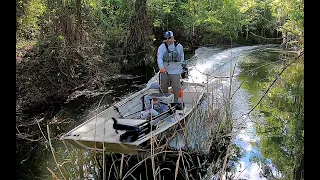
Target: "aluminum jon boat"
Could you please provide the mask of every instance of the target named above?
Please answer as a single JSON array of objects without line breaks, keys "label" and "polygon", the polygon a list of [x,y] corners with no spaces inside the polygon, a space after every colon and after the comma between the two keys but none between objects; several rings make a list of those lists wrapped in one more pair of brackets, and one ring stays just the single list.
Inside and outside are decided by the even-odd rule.
[{"label": "aluminum jon boat", "polygon": [[204,94],[205,84],[188,82],[184,79],[181,79],[181,89],[178,102],[173,102],[173,93],[162,93],[159,89],[159,73],[156,73],[148,82],[143,89],[116,103],[100,113],[84,122],[75,128],[63,135],[60,139],[76,146],[76,147],[107,152],[114,152],[130,154],[138,153],[145,150],[142,145],[147,142],[154,136],[164,132],[188,116],[194,109],[198,105]]}]

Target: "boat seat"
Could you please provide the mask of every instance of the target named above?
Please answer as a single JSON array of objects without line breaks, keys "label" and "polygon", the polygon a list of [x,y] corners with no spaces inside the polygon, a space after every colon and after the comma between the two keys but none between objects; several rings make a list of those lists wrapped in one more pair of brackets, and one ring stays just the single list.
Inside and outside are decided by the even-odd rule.
[{"label": "boat seat", "polygon": [[167,97],[168,97],[173,94],[169,93],[152,93],[148,95],[152,98],[154,98]]},{"label": "boat seat", "polygon": [[147,121],[148,120],[142,119],[130,119],[116,118],[117,122],[120,124],[132,126],[134,126],[138,125]]}]

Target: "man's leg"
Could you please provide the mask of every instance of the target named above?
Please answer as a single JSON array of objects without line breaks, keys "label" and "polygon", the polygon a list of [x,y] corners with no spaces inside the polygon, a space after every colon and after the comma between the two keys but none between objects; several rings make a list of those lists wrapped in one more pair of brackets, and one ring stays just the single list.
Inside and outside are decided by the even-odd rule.
[{"label": "man's leg", "polygon": [[170,76],[169,74],[171,81],[171,85],[173,90],[174,98],[174,102],[178,102],[178,97],[180,89],[180,74],[171,74]]},{"label": "man's leg", "polygon": [[168,82],[169,78],[167,73],[160,73],[160,93],[168,93]]}]

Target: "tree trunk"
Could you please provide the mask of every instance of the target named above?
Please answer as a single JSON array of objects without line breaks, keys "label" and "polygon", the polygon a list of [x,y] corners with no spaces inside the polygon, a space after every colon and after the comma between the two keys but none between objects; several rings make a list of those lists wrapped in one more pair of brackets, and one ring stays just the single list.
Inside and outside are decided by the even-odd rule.
[{"label": "tree trunk", "polygon": [[246,25],[246,42],[248,39],[248,34],[249,28],[248,30],[248,25]]},{"label": "tree trunk", "polygon": [[286,47],[287,41],[287,32],[286,31],[282,31],[282,38],[283,40],[281,45],[279,46],[283,49],[287,48]]},{"label": "tree trunk", "polygon": [[[281,31],[282,35],[282,42],[280,46],[280,47],[284,49],[286,45],[287,39],[287,32],[284,30]],[[280,19],[280,26],[283,26],[285,24],[286,16],[281,16]]]},{"label": "tree trunk", "polygon": [[81,42],[82,38],[82,24],[81,9],[81,0],[76,0],[76,16],[77,18],[76,23],[76,27],[75,31],[76,35],[75,34],[76,39],[76,43],[77,43]]},{"label": "tree trunk", "polygon": [[128,63],[128,67],[139,66],[141,66],[146,53],[149,53],[152,46],[151,33],[151,24],[148,17],[147,8],[147,0],[136,0],[135,5],[135,12],[132,18],[131,19],[130,31],[128,39],[128,51],[130,55],[132,56],[128,57],[129,62]]}]

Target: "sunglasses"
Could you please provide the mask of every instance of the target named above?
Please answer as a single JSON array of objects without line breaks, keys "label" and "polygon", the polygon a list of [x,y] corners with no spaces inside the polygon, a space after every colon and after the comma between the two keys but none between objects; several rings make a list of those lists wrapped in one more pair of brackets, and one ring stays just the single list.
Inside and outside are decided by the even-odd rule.
[{"label": "sunglasses", "polygon": [[172,36],[168,38],[165,39],[168,40],[172,38]]}]

